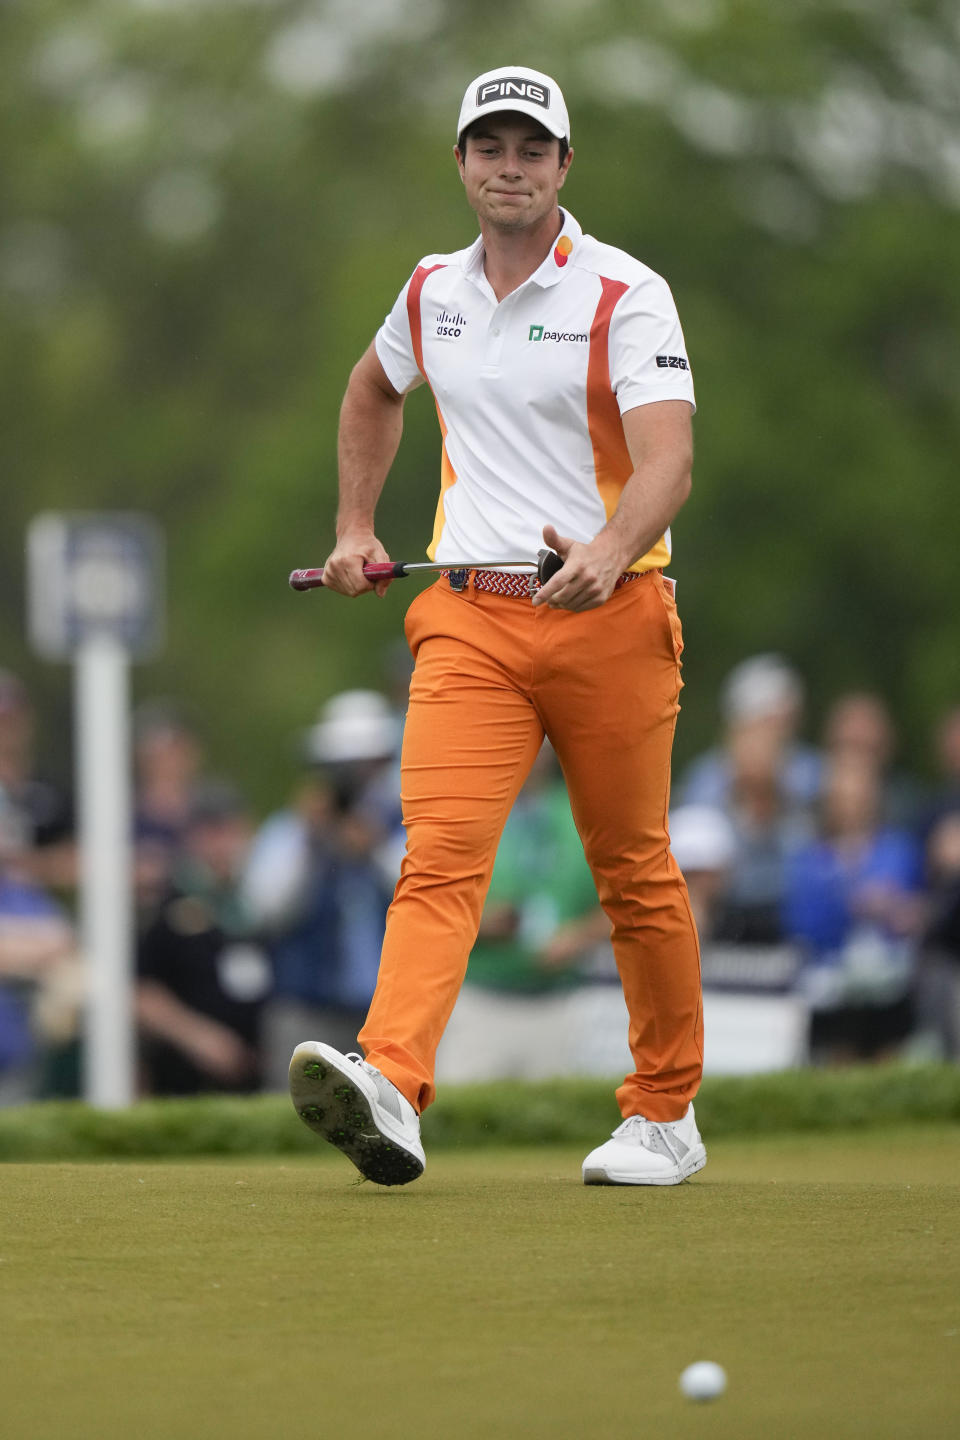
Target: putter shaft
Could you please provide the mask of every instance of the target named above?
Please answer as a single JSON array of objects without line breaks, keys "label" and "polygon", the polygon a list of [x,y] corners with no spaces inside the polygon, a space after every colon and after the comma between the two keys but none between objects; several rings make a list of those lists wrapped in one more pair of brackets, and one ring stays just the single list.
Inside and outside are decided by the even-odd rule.
[{"label": "putter shaft", "polygon": [[[534,560],[519,560],[475,562],[373,562],[363,565],[364,577],[373,582],[384,579],[397,579],[418,571],[472,570],[487,569],[512,569],[521,573],[538,574],[538,564]],[[299,569],[292,571],[289,577],[289,586],[295,590],[300,591],[323,587],[323,567],[312,569]]]}]

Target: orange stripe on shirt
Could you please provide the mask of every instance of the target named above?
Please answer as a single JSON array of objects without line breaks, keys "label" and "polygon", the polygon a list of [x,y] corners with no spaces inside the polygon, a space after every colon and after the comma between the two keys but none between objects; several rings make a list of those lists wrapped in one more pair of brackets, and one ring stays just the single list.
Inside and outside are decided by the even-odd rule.
[{"label": "orange stripe on shirt", "polygon": [[[629,287],[627,283],[600,276],[601,295],[591,324],[587,380],[587,418],[594,459],[595,482],[608,520],[615,511],[624,487],[634,469],[624,435],[621,415],[611,383],[609,361],[609,326],[615,306]],[[631,566],[631,570],[640,571],[662,566],[670,559],[670,553],[665,538],[661,537],[648,552]]]},{"label": "orange stripe on shirt", "polygon": [[[421,292],[427,277],[443,265],[430,267],[419,266],[411,279],[407,295],[407,307],[412,346],[417,366],[425,381],[430,384],[424,368],[422,338]],[[432,538],[426,553],[433,560],[444,523],[444,500],[447,490],[456,482],[457,476],[450,462],[446,447],[447,426],[435,394],[434,398],[442,437],[441,482]]]},{"label": "orange stripe on shirt", "polygon": [[426,381],[423,360],[422,335],[421,296],[424,283],[430,274],[445,266],[437,265],[430,267],[419,266],[411,278],[407,295],[407,309],[410,328],[412,346],[417,366]]}]

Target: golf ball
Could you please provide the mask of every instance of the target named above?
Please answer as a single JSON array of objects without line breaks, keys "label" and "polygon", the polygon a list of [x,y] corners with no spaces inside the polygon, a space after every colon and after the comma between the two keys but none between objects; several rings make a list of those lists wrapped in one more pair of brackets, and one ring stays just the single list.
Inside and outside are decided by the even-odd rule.
[{"label": "golf ball", "polygon": [[682,1373],[679,1380],[679,1386],[683,1394],[689,1399],[695,1401],[706,1401],[716,1399],[725,1392],[727,1382],[725,1371],[719,1364],[711,1361],[702,1361],[689,1365]]}]

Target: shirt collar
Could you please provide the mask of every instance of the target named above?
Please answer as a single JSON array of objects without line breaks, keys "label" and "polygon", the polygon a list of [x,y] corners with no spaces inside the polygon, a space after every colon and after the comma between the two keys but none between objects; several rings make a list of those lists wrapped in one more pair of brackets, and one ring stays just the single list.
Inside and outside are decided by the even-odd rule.
[{"label": "shirt collar", "polygon": [[[562,280],[566,268],[575,255],[583,233],[578,223],[570,213],[561,208],[562,227],[554,247],[527,283],[534,283],[544,289]],[[476,283],[485,283],[483,268],[484,260],[484,247],[481,235],[461,256],[461,267],[466,277]]]},{"label": "shirt collar", "polygon": [[569,262],[575,258],[578,245],[582,242],[582,229],[569,212],[561,209],[562,227],[553,249],[530,279],[544,289],[556,284],[562,279]]},{"label": "shirt collar", "polygon": [[475,242],[466,250],[462,252],[460,262],[462,270],[466,277],[476,282],[483,274],[484,247],[482,236],[478,236]]}]

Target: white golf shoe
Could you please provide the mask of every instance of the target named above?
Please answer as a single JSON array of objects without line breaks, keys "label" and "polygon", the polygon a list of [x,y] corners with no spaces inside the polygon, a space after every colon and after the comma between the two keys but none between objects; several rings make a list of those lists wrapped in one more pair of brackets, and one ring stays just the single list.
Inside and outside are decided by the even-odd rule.
[{"label": "white golf shoe", "polygon": [[322,1042],[308,1041],[296,1046],[289,1068],[291,1098],[298,1114],[308,1127],[342,1151],[366,1178],[384,1186],[404,1184],[419,1177],[426,1165],[420,1137],[419,1115],[405,1097],[383,1074],[357,1054],[343,1054]]},{"label": "white golf shoe", "polygon": [[693,1105],[690,1104],[684,1116],[676,1122],[653,1122],[640,1115],[628,1117],[613,1133],[611,1139],[595,1149],[584,1160],[582,1170],[584,1184],[627,1185],[676,1185],[706,1165],[706,1151],[696,1125]]}]

